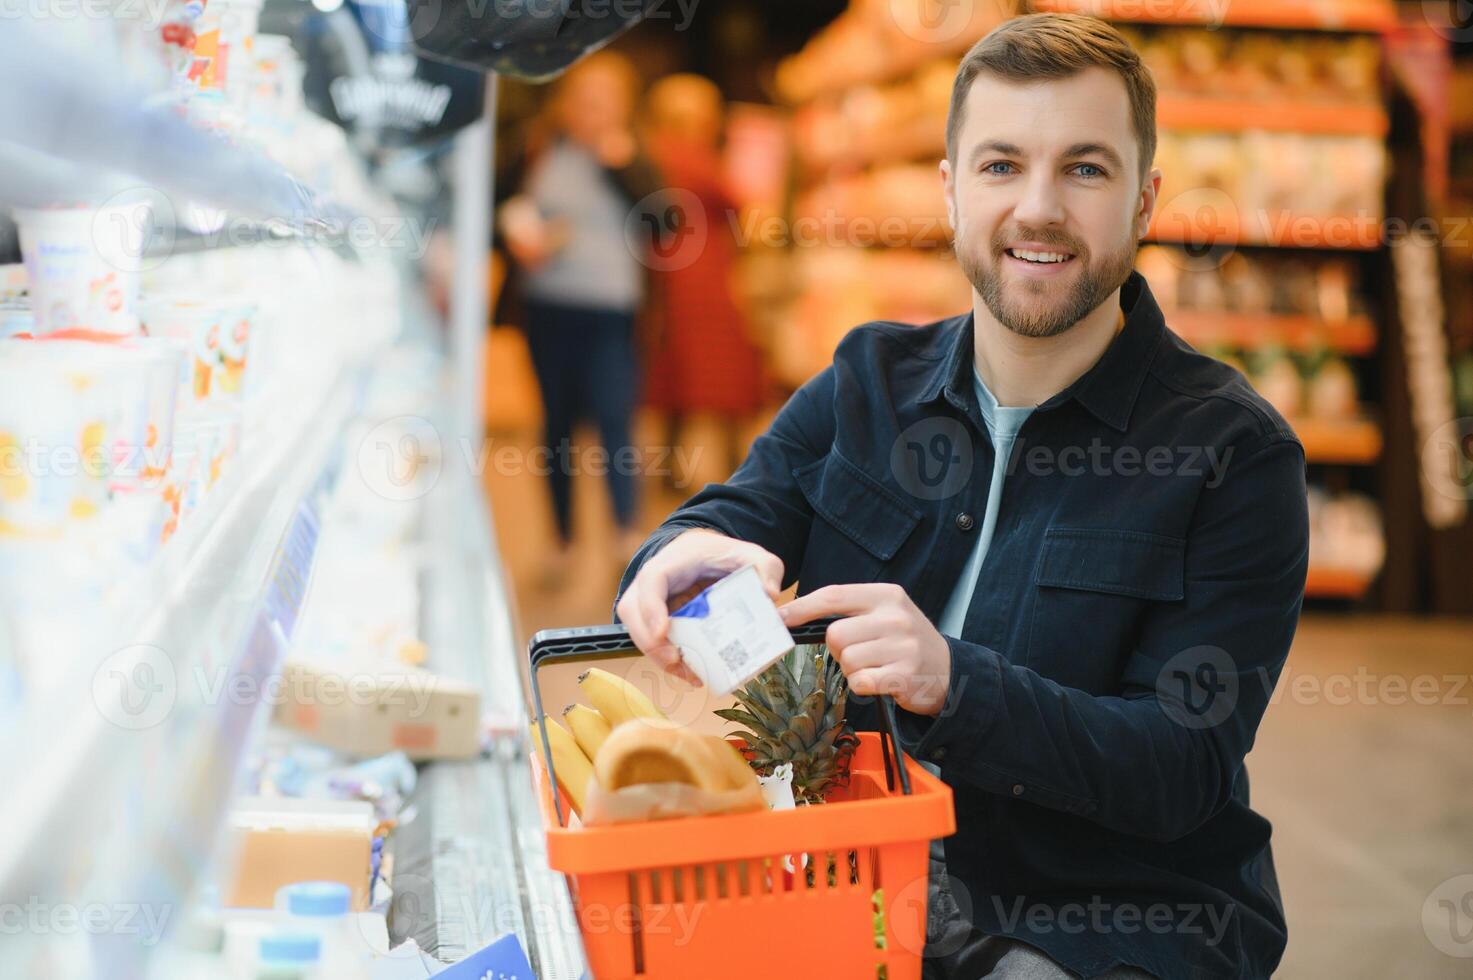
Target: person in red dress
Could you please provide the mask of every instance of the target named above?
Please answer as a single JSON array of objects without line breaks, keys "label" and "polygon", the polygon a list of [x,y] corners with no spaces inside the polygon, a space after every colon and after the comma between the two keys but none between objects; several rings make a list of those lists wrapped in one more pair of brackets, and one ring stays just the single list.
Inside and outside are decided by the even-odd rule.
[{"label": "person in red dress", "polygon": [[667,414],[673,444],[702,444],[713,435],[721,443],[718,472],[702,467],[713,481],[725,478],[743,458],[742,429],[762,406],[762,358],[735,294],[738,206],[725,186],[719,149],[724,121],[722,94],[710,80],[693,74],[675,74],[654,83],[647,96],[645,142],[667,193],[659,241],[651,258],[653,339],[645,396],[647,403]]}]

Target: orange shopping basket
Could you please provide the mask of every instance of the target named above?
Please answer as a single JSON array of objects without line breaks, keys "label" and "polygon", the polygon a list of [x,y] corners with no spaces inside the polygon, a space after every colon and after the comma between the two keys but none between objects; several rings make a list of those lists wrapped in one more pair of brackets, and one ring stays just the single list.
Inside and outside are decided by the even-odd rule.
[{"label": "orange shopping basket", "polygon": [[[597,827],[567,826],[568,803],[531,752],[532,770],[547,833],[548,864],[568,877],[593,980],[740,980],[798,977],[826,980],[919,980],[926,926],[929,841],[953,833],[955,824],[950,787],[905,758],[894,738],[893,708],[882,698],[887,733],[861,733],[848,785],[832,793],[827,804],[784,811],[730,814]],[[550,663],[599,661],[638,655],[621,626],[542,631],[531,642],[531,679],[538,720],[544,716],[539,670]],[[792,630],[799,643],[822,641],[825,623]]]}]

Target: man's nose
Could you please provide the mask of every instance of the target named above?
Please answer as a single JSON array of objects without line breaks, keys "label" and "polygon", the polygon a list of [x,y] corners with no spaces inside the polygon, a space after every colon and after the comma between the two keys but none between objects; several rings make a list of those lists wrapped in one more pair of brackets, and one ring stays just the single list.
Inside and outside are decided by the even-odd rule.
[{"label": "man's nose", "polygon": [[1022,197],[1014,207],[1014,217],[1021,224],[1035,227],[1061,225],[1065,218],[1061,195],[1054,176],[1046,172],[1039,171],[1030,174],[1024,186]]}]

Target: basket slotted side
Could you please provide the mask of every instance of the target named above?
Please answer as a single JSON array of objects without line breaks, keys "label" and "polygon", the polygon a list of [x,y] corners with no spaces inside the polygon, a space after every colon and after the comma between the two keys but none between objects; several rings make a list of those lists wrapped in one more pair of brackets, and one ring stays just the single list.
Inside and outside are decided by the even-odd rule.
[{"label": "basket slotted side", "polygon": [[[888,980],[919,980],[925,928],[929,841],[955,831],[951,789],[922,768],[907,762],[913,794],[887,791],[878,734],[861,732],[849,786],[827,804],[787,811],[738,814],[602,827],[559,828],[544,769],[532,762],[548,840],[548,864],[569,876],[592,976],[597,980],[689,980],[744,980],[757,975],[873,978],[883,963]],[[882,889],[885,909],[885,948],[877,948],[871,899],[876,889]],[[801,870],[805,853],[815,874],[787,872],[784,863]]]}]

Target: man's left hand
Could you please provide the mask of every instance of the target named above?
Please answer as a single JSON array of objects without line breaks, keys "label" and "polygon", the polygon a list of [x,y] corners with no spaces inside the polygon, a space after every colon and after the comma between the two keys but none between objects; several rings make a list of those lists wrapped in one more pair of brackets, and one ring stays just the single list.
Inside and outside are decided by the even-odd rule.
[{"label": "man's left hand", "polygon": [[847,677],[850,690],[857,695],[891,695],[902,708],[917,714],[935,717],[944,706],[950,678],[951,657],[949,644],[899,585],[888,583],[861,583],[826,586],[792,601],[780,609],[785,624],[791,628],[825,617],[842,617],[827,628],[825,641]]}]

